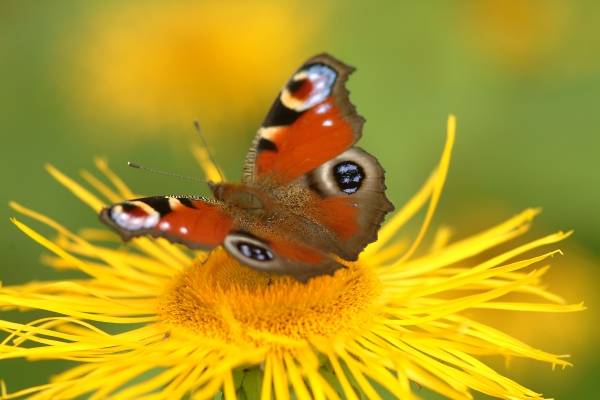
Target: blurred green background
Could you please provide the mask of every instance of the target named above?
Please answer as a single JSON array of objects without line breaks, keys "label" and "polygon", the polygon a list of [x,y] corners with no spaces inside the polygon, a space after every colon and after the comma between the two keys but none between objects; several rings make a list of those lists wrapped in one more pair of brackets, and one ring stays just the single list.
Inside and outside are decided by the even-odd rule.
[{"label": "blurred green background", "polygon": [[[0,0],[0,109],[2,201],[16,200],[63,222],[68,228],[99,227],[98,219],[43,172],[43,164],[50,163],[74,177],[83,168],[91,168],[94,156],[105,156],[115,170],[141,194],[207,194],[207,188],[126,168],[127,160],[199,177],[199,170],[188,148],[196,139],[191,120],[200,119],[215,155],[231,180],[239,178],[243,156],[272,99],[295,67],[312,54],[327,51],[358,68],[349,83],[352,99],[367,122],[361,145],[377,156],[386,169],[390,197],[398,206],[416,191],[432,169],[443,145],[446,115],[451,112],[458,116],[458,138],[446,191],[436,221],[452,227],[458,237],[470,234],[530,206],[543,206],[544,212],[536,225],[537,232],[574,228],[576,235],[562,246],[567,256],[555,260],[549,279],[550,288],[574,302],[584,300],[591,310],[575,315],[488,315],[497,325],[544,349],[561,354],[570,353],[575,366],[561,372],[533,362],[514,360],[508,368],[499,362],[499,370],[549,396],[565,399],[599,399],[596,293],[600,252],[600,114],[597,109],[600,95],[600,8],[596,0],[357,1],[247,2],[56,1]],[[1,279],[4,285],[66,276],[40,265],[41,249],[7,222],[13,212],[3,206],[0,229]],[[1,361],[0,378],[8,381],[11,390],[42,382],[63,363]],[[32,318],[8,312],[4,317],[24,321]]]}]

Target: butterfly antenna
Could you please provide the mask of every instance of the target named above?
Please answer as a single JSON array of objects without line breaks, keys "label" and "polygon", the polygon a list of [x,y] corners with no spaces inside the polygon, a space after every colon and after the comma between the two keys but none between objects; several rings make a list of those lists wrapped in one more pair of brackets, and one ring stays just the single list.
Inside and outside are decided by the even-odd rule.
[{"label": "butterfly antenna", "polygon": [[214,158],[206,139],[204,135],[200,124],[198,120],[193,121],[194,127],[198,134],[206,151],[211,162],[215,167],[219,175],[222,182],[226,181],[224,175],[219,165]]},{"label": "butterfly antenna", "polygon": [[196,182],[207,183],[201,179],[169,172],[159,170],[143,166],[138,163],[133,162],[129,160],[127,163],[129,167],[142,170],[156,174],[166,176],[178,178],[183,180],[187,180]]}]

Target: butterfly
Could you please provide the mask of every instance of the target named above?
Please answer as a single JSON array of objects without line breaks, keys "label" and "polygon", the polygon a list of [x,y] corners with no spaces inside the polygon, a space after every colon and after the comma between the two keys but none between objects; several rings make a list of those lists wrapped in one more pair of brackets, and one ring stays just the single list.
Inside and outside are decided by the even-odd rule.
[{"label": "butterfly", "polygon": [[209,249],[222,245],[228,253],[244,265],[263,271],[291,276],[303,282],[315,276],[332,273],[343,266],[339,259],[355,261],[366,245],[376,240],[379,228],[386,214],[395,208],[385,195],[384,170],[375,157],[355,145],[361,136],[365,119],[356,113],[345,84],[354,69],[328,54],[322,54],[309,59],[295,72],[276,98],[254,139],[245,159],[242,181],[238,183],[208,183],[215,198],[160,196],[133,199],[106,207],[100,213],[102,221],[117,231],[124,240],[145,235],[159,237],[194,248]]}]

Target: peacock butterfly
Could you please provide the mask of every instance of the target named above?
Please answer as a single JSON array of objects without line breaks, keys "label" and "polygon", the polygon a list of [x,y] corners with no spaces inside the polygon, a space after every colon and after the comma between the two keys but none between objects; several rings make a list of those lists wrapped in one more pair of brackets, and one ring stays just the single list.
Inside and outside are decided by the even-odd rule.
[{"label": "peacock butterfly", "polygon": [[341,266],[335,256],[354,262],[366,245],[376,240],[378,230],[386,214],[394,209],[385,194],[384,171],[375,157],[354,145],[360,138],[364,121],[350,102],[345,82],[354,69],[325,53],[309,59],[294,73],[272,105],[247,154],[241,183],[208,183],[215,199],[187,197],[159,196],[135,199],[112,205],[101,210],[101,220],[116,230],[124,240],[143,235],[162,237],[189,247],[209,249],[221,245],[241,263],[259,270],[292,276],[303,282],[314,276],[332,273]]}]

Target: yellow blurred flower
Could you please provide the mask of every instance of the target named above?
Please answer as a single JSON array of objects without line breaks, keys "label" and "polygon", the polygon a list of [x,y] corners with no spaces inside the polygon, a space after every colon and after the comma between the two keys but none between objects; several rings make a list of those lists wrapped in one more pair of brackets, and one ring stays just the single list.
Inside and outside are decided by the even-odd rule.
[{"label": "yellow blurred flower", "polygon": [[248,2],[238,0],[226,2],[213,1],[191,2],[126,2],[94,9],[94,14],[82,23],[84,27],[77,41],[74,63],[76,72],[70,71],[71,88],[74,92],[74,111],[81,111],[88,118],[116,120],[147,128],[182,127],[188,132],[191,121],[198,119],[209,128],[236,118],[242,119],[267,108],[279,89],[273,82],[283,82],[297,62],[307,55],[307,46],[325,14],[324,7],[317,13],[298,2],[280,2],[273,0],[263,0]]},{"label": "yellow blurred flower", "polygon": [[[34,283],[0,288],[0,306],[4,309],[24,308],[50,311],[56,315],[23,324],[0,320],[0,328],[10,334],[0,345],[0,359],[18,358],[74,360],[80,364],[55,377],[50,383],[9,394],[2,385],[2,398],[25,397],[33,399],[70,398],[160,399],[211,398],[221,390],[226,399],[244,398],[279,399],[377,399],[387,395],[403,399],[417,399],[412,382],[454,399],[469,399],[473,390],[504,399],[542,399],[540,395],[493,370],[477,358],[483,355],[530,358],[565,367],[570,363],[557,356],[538,350],[502,332],[463,315],[471,309],[559,312],[582,310],[582,305],[569,305],[542,287],[541,278],[548,271],[547,262],[558,250],[527,258],[524,253],[563,240],[569,233],[558,232],[508,250],[484,261],[462,266],[458,264],[526,233],[537,211],[531,209],[481,233],[450,244],[444,231],[438,234],[428,251],[413,257],[427,231],[442,192],[449,165],[455,127],[453,118],[449,119],[448,138],[440,163],[422,189],[388,221],[379,234],[379,239],[365,250],[358,261],[330,276],[315,277],[305,285],[285,276],[270,276],[238,264],[221,249],[193,254],[162,239],[136,238],[130,247],[116,248],[105,243],[107,236],[104,229],[77,235],[47,217],[13,203],[13,209],[58,231],[58,239],[47,239],[17,219],[14,224],[57,256],[48,260],[54,267],[76,269],[88,275],[85,279]],[[135,194],[99,160],[98,168],[112,184],[112,188],[85,171],[82,177],[111,203]],[[51,174],[98,213],[105,201],[50,166]],[[395,237],[398,230],[422,208],[426,208],[424,222],[410,247]],[[100,322],[121,327],[114,333],[99,328]],[[526,296],[517,302],[505,300],[511,292]],[[210,174],[215,169],[205,160]]]},{"label": "yellow blurred flower", "polygon": [[517,71],[523,71],[543,65],[557,48],[561,45],[566,36],[570,18],[570,2],[539,0],[472,0],[466,3],[465,22],[466,33],[469,39],[474,42],[480,51],[491,59],[505,66]]}]

